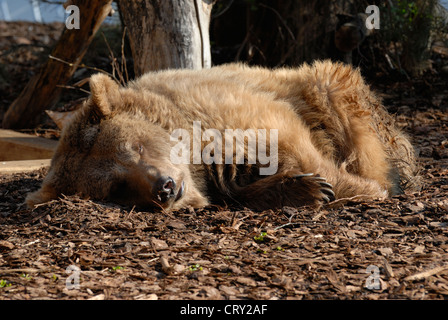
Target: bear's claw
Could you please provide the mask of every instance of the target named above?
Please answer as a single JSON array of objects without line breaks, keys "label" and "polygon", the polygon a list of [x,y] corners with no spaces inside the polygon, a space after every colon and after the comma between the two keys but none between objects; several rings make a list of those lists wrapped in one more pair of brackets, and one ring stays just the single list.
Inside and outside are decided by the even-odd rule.
[{"label": "bear's claw", "polygon": [[307,178],[313,181],[314,181],[320,185],[320,190],[322,194],[322,200],[326,203],[333,202],[336,198],[335,193],[332,191],[333,187],[330,183],[326,182],[326,178],[319,176],[321,175],[314,175],[314,173],[304,173],[306,174],[302,174],[294,175],[294,178],[297,179]]}]

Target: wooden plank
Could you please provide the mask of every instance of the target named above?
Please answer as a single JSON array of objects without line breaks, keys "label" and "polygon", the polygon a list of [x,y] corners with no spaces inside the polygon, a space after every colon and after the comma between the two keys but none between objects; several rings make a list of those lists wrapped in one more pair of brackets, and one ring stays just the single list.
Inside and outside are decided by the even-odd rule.
[{"label": "wooden plank", "polygon": [[0,129],[0,161],[32,160],[35,159],[47,159],[51,158],[57,145],[57,141],[43,138],[8,130]]},{"label": "wooden plank", "polygon": [[37,170],[41,168],[50,166],[51,159],[40,159],[36,160],[32,160],[10,161],[0,161],[0,174],[6,174],[23,172],[27,172]]}]

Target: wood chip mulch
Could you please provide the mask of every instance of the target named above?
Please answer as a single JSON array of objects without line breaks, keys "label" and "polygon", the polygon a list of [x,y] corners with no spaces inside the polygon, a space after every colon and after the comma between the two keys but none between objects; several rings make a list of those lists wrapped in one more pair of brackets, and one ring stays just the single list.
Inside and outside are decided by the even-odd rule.
[{"label": "wood chip mulch", "polygon": [[[71,197],[66,197],[44,204],[31,211],[22,206],[25,194],[38,188],[46,171],[0,176],[0,299],[257,299],[448,299],[448,154],[447,150],[448,128],[448,114],[437,109],[418,111],[403,107],[397,116],[398,121],[410,132],[419,151],[425,185],[422,192],[395,197],[382,201],[354,201],[317,210],[287,207],[274,211],[254,212],[246,209],[210,207],[200,210],[186,210],[170,213],[141,212],[135,209]],[[79,287],[73,289],[75,274],[79,275]]]}]

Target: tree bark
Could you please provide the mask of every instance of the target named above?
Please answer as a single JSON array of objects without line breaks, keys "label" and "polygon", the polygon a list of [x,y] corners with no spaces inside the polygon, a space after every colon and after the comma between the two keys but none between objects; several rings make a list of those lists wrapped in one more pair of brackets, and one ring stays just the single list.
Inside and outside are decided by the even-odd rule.
[{"label": "tree bark", "polygon": [[119,0],[119,7],[123,21],[129,31],[128,35],[134,61],[134,69],[136,77],[149,71],[173,68],[187,68],[194,69],[209,68],[211,64],[211,58],[209,36],[210,15],[214,0]]},{"label": "tree bark", "polygon": [[[80,29],[64,29],[64,30],[58,42],[50,54],[58,59],[49,58],[37,74],[35,74],[15,101],[13,102],[4,116],[3,123],[3,128],[20,128],[33,127],[37,122],[44,109],[49,109],[56,104],[59,99],[62,89],[59,85],[65,85],[72,75],[81,61],[96,32],[105,18],[110,13],[112,0],[74,0],[69,3],[78,6],[80,15]],[[70,62],[69,64],[61,62],[62,61]]]}]

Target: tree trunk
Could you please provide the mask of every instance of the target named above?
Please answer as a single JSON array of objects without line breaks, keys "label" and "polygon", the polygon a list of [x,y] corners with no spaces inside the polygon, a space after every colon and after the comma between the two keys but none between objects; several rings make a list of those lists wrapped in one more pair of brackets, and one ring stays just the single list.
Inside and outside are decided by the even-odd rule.
[{"label": "tree trunk", "polygon": [[194,69],[209,68],[211,64],[211,58],[209,36],[209,27],[211,10],[214,0],[119,0],[119,7],[123,20],[129,31],[128,35],[134,61],[134,69],[136,77],[148,71],[172,68],[189,68]]},{"label": "tree trunk", "polygon": [[[80,62],[96,32],[105,18],[110,13],[112,0],[73,0],[69,3],[78,6],[80,17],[79,29],[71,29],[65,28],[58,42],[50,54],[57,59],[49,58],[46,63],[41,69],[40,72],[34,75],[19,96],[12,104],[4,115],[3,124],[3,128],[22,128],[34,126],[37,122],[44,109],[50,109],[59,99],[62,89],[59,85],[65,85],[70,78]],[[69,64],[61,62],[62,61],[70,62]]]}]

